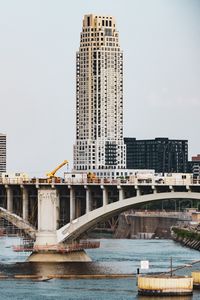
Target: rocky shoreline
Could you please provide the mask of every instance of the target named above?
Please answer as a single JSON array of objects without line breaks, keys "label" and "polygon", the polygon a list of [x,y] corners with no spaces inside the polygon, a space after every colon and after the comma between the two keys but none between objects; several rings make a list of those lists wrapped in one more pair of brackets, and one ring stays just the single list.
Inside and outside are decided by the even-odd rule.
[{"label": "rocky shoreline", "polygon": [[183,245],[184,246],[200,251],[200,232],[197,232],[195,229],[187,228],[172,227],[171,230],[171,235],[174,241],[175,241]]}]

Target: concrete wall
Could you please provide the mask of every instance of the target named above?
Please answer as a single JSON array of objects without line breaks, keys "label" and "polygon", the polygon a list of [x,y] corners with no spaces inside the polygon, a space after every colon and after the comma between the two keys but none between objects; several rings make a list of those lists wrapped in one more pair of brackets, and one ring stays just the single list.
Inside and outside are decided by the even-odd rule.
[{"label": "concrete wall", "polygon": [[137,238],[153,238],[157,237],[162,238],[170,238],[170,227],[176,224],[177,224],[178,218],[163,217],[139,216],[130,215],[126,216],[125,214],[121,214],[119,217],[119,221],[118,226],[115,233],[115,237],[118,238],[128,238],[132,239]]}]

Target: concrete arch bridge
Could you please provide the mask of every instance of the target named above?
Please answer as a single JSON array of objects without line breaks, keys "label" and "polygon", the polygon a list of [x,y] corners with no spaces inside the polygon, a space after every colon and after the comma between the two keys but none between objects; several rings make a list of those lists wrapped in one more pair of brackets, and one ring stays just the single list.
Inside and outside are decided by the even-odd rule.
[{"label": "concrete arch bridge", "polygon": [[161,183],[136,183],[120,180],[109,180],[105,179],[98,183],[78,182],[80,181],[57,183],[49,183],[37,180],[33,183],[32,181],[16,183],[7,182],[6,184],[0,183],[0,206],[4,211],[4,216],[12,214],[12,219],[14,214],[20,218],[19,226],[25,226],[26,231],[31,232],[31,236],[35,236],[35,246],[60,244],[64,242],[69,243],[80,238],[83,234],[98,223],[102,222],[119,213],[134,207],[135,205],[155,201],[170,199],[190,199],[200,201],[200,183],[176,182],[170,185]]}]

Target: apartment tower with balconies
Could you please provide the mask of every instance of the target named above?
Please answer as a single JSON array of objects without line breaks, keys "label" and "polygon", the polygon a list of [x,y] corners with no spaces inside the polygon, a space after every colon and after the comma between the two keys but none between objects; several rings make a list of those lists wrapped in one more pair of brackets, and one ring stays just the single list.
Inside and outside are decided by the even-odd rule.
[{"label": "apartment tower with balconies", "polygon": [[99,16],[90,14],[84,16],[82,31],[80,37],[80,46],[76,56],[76,141],[74,147],[74,170],[80,170],[111,169],[126,168],[126,147],[123,140],[123,54],[119,42],[119,34],[116,28],[115,19],[111,16]]},{"label": "apartment tower with balconies", "polygon": [[6,135],[1,133],[0,134],[0,174],[4,172],[6,172]]}]

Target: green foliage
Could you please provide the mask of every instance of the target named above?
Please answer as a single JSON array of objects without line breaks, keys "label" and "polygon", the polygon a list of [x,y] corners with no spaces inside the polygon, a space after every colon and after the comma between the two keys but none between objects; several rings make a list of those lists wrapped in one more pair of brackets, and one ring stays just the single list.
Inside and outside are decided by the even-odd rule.
[{"label": "green foliage", "polygon": [[192,231],[190,231],[187,229],[183,229],[175,227],[172,227],[172,231],[178,236],[176,237],[181,237],[182,239],[187,238],[187,239],[191,239],[195,240],[200,241],[200,234],[196,232]]}]

